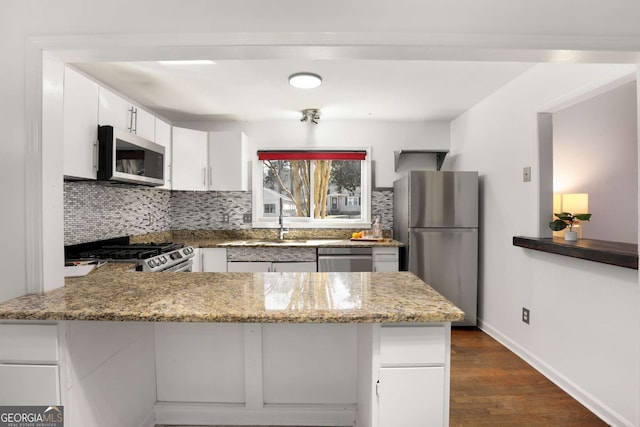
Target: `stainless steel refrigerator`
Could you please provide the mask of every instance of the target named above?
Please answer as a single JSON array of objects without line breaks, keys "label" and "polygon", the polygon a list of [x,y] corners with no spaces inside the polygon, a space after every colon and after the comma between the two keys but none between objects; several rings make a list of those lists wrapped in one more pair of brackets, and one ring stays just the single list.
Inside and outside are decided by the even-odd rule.
[{"label": "stainless steel refrigerator", "polygon": [[478,245],[478,172],[426,171],[410,171],[404,177],[394,182],[394,238],[406,244],[401,263],[404,269],[414,273],[465,312],[465,320],[461,322],[453,322],[454,326],[476,326],[477,308]]}]

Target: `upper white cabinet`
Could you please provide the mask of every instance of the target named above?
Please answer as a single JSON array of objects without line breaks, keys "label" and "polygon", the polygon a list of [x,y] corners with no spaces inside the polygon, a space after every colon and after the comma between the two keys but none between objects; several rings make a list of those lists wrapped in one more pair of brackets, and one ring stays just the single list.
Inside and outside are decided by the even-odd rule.
[{"label": "upper white cabinet", "polygon": [[171,125],[156,117],[155,122],[155,143],[156,143],[165,147],[165,165],[164,176],[165,184],[157,188],[164,189],[172,189],[172,175],[171,171],[172,165],[172,136]]},{"label": "upper white cabinet", "polygon": [[237,131],[227,131],[223,132],[209,132],[209,176],[208,187],[211,190],[222,191],[248,191],[249,185],[247,146],[247,136],[243,132]]},{"label": "upper white cabinet", "polygon": [[177,127],[173,127],[173,133],[172,142],[173,146],[172,167],[172,190],[204,191],[207,190],[208,174],[207,149],[207,132]]},{"label": "upper white cabinet", "polygon": [[97,143],[98,109],[99,88],[98,84],[71,68],[65,68],[64,83],[64,157],[63,172],[65,177],[91,179],[97,179]]},{"label": "upper white cabinet", "polygon": [[155,116],[138,107],[111,91],[103,87],[100,87],[99,96],[99,110],[98,117],[100,125],[110,125],[114,127],[134,133],[139,136],[155,143]]}]

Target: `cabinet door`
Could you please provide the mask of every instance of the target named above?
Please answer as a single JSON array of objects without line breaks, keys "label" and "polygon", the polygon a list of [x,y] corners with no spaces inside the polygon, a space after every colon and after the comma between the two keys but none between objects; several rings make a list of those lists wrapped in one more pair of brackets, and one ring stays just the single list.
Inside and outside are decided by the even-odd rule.
[{"label": "cabinet door", "polygon": [[58,325],[30,324],[4,324],[0,326],[0,362],[14,363],[15,362],[24,362],[31,363],[35,362],[50,363],[56,363],[58,360]]},{"label": "cabinet door", "polygon": [[317,266],[316,262],[274,262],[272,265],[272,271],[277,272],[317,272]]},{"label": "cabinet door", "polygon": [[227,265],[227,272],[270,272],[272,267],[272,262],[228,262]]},{"label": "cabinet door", "polygon": [[202,272],[227,272],[227,252],[226,248],[200,248],[201,260],[201,264]]},{"label": "cabinet door", "polygon": [[156,139],[156,126],[155,128],[156,117],[152,114],[140,108],[133,106],[129,106],[135,109],[134,120],[134,133],[139,136],[153,142],[157,142]]},{"label": "cabinet door", "polygon": [[209,189],[219,191],[247,191],[249,187],[248,182],[247,145],[247,136],[242,132],[231,131],[227,132],[209,132],[209,166],[210,170]]},{"label": "cabinet door", "polygon": [[379,372],[378,395],[379,427],[417,427],[422,426],[426,427],[445,426],[444,405],[444,367],[407,367],[405,368],[381,368]]},{"label": "cabinet door", "polygon": [[374,247],[372,252],[373,258],[373,272],[394,272],[399,270],[399,259],[398,248],[392,247]]},{"label": "cabinet door", "polygon": [[207,172],[207,133],[205,132],[183,128],[173,127],[172,131],[173,135],[172,142],[173,146],[172,171],[172,176],[173,180],[172,185],[172,190],[202,191],[206,190]]},{"label": "cabinet door", "polygon": [[0,364],[0,397],[0,406],[11,405],[60,405],[59,369],[57,365],[16,365]]},{"label": "cabinet door", "polygon": [[165,147],[165,169],[164,174],[165,184],[157,188],[164,189],[172,189],[171,183],[172,151],[171,130],[171,126],[167,123],[159,119],[155,119],[155,131],[156,143]]},{"label": "cabinet door", "polygon": [[119,129],[129,131],[131,130],[132,122],[131,114],[129,110],[131,107],[128,101],[111,91],[103,87],[100,87],[99,94],[99,112],[98,117],[100,125],[109,125]]},{"label": "cabinet door", "polygon": [[202,272],[202,257],[200,252],[200,248],[194,248],[194,256],[192,259],[192,267],[191,271],[194,272]]},{"label": "cabinet door", "polygon": [[97,179],[97,144],[98,108],[99,85],[72,69],[66,67],[64,78],[64,157],[63,172],[66,177],[93,179]]}]

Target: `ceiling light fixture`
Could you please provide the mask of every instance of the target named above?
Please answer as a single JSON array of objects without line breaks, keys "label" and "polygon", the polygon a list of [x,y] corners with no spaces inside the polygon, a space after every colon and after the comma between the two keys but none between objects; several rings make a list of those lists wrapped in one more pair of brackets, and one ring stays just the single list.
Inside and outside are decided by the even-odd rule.
[{"label": "ceiling light fixture", "polygon": [[302,117],[299,121],[304,122],[309,121],[314,124],[318,124],[318,123],[320,119],[320,110],[318,109],[306,109],[302,110]]},{"label": "ceiling light fixture", "polygon": [[318,75],[313,73],[304,72],[292,74],[289,78],[289,84],[294,87],[302,89],[311,89],[316,88],[320,86],[322,82],[322,78]]}]

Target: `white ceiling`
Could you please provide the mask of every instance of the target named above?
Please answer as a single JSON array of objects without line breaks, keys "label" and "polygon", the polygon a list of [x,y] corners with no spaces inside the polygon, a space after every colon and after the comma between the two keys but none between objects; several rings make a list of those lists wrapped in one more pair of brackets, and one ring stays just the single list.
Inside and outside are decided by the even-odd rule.
[{"label": "white ceiling", "polygon": [[[451,120],[530,68],[532,63],[401,60],[278,60],[223,60],[204,65],[168,65],[155,62],[109,62],[73,63],[75,67],[145,107],[174,122],[197,120],[226,120],[247,121],[299,119],[301,109],[317,108],[321,109],[321,119],[346,120],[372,119],[377,120]],[[309,71],[322,75],[323,85],[316,89],[296,89],[288,85],[288,75],[303,71]]]}]

